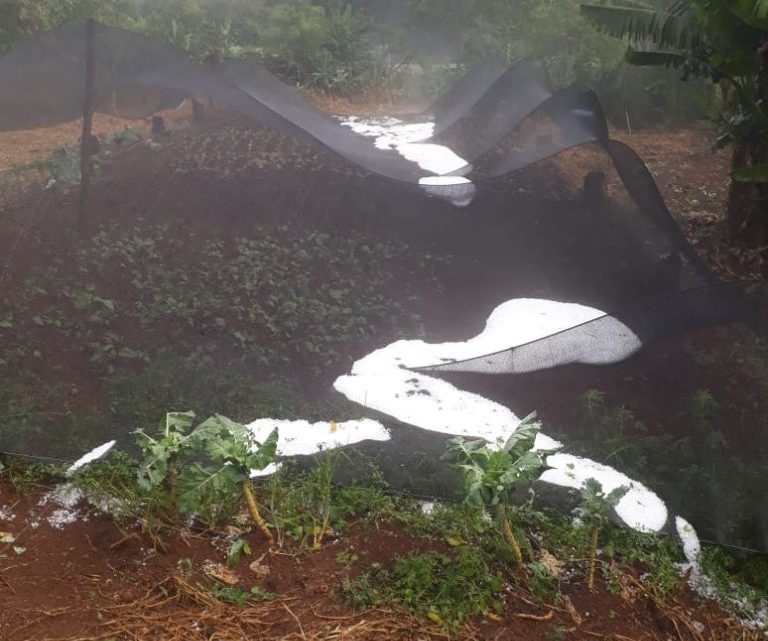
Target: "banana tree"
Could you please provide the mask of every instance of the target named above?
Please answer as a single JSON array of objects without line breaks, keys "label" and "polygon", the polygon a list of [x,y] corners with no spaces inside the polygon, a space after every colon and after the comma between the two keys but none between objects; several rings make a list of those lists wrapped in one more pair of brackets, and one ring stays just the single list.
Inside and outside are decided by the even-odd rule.
[{"label": "banana tree", "polygon": [[724,99],[720,119],[721,128],[717,145],[733,144],[732,177],[728,215],[732,231],[754,246],[768,244],[768,0],[660,0],[654,3],[635,1],[614,4],[582,4],[582,13],[591,24],[605,33],[628,41],[627,62],[638,65],[662,65],[682,68],[685,77],[695,75],[707,77],[721,86]]},{"label": "banana tree", "polygon": [[575,511],[578,517],[582,519],[589,527],[590,531],[589,544],[588,587],[590,591],[594,589],[594,583],[596,564],[598,539],[601,531],[609,521],[609,515],[630,489],[625,486],[621,486],[606,494],[603,490],[602,485],[594,479],[588,479],[584,484],[581,491],[581,502]]},{"label": "banana tree", "polygon": [[466,490],[466,503],[496,512],[504,538],[511,548],[520,574],[525,575],[525,566],[521,547],[509,520],[517,509],[511,500],[512,491],[518,486],[532,482],[539,477],[544,467],[544,454],[533,449],[536,437],[542,425],[535,420],[535,414],[531,414],[518,427],[501,449],[492,449],[486,442],[459,438],[450,440],[445,457],[461,472]]}]

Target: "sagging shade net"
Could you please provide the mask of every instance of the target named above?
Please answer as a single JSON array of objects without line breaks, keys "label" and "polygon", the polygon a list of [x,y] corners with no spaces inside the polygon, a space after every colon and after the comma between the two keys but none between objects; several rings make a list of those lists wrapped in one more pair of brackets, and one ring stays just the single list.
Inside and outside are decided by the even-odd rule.
[{"label": "sagging shade net", "polygon": [[[87,54],[93,55],[93,110],[114,119],[144,119],[162,112],[171,130],[142,141],[103,137],[95,181],[84,206],[47,164],[50,180],[40,188],[28,184],[6,201],[2,248],[9,255],[1,330],[6,398],[23,420],[3,420],[0,451],[71,459],[112,438],[130,449],[139,409],[166,412],[211,394],[217,411],[250,422],[258,433],[278,425],[286,458],[336,444],[347,445],[375,460],[392,486],[424,495],[456,496],[455,475],[439,460],[448,438],[459,435],[496,441],[509,435],[527,413],[536,410],[546,425],[538,446],[552,450],[540,495],[576,490],[592,475],[605,485],[634,484],[616,513],[629,526],[661,532],[682,515],[714,541],[768,549],[766,439],[760,401],[734,363],[758,347],[759,305],[736,284],[716,280],[671,216],[649,170],[628,145],[611,139],[597,96],[580,87],[554,92],[541,65],[529,61],[507,68],[489,63],[473,69],[422,113],[394,118],[337,117],[325,114],[258,64],[246,61],[205,68],[163,44],[126,31],[94,23],[68,25],[24,43],[0,58],[0,132],[67,126],[84,114]],[[78,239],[65,229],[85,205],[92,228]],[[333,436],[312,437],[330,418],[338,424]],[[39,404],[23,404],[37,393]]]}]

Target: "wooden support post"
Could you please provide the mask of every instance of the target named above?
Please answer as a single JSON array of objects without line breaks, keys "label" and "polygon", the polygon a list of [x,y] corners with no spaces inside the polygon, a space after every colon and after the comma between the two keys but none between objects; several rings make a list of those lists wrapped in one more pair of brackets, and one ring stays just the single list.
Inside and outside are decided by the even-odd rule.
[{"label": "wooden support post", "polygon": [[87,208],[92,176],[92,156],[93,152],[92,131],[92,125],[95,102],[94,92],[95,86],[95,56],[94,47],[95,21],[91,18],[86,23],[85,74],[85,87],[83,109],[81,143],[80,181],[79,202],[79,216],[78,227],[81,234],[87,225]]}]

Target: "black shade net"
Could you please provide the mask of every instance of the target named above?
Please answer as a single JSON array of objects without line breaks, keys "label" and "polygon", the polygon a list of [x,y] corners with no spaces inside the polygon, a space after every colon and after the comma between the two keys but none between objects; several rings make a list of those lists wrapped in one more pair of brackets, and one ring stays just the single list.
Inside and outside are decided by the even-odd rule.
[{"label": "black shade net", "polygon": [[[543,66],[527,61],[509,68],[488,64],[476,67],[413,121],[433,120],[432,135],[414,142],[443,147],[463,161],[445,172],[424,167],[391,145],[385,149],[320,110],[261,66],[248,60],[204,68],[173,48],[128,31],[92,22],[95,112],[137,119],[178,108],[186,100],[208,98],[227,117],[201,128],[175,132],[154,151],[136,147],[131,170],[110,169],[94,184],[91,208],[114,208],[143,222],[177,211],[174,225],[213,237],[233,226],[246,238],[270,237],[258,250],[279,252],[286,226],[312,231],[312,247],[351,232],[378,243],[408,243],[409,253],[371,267],[364,277],[374,284],[382,271],[391,271],[397,287],[407,287],[409,274],[398,271],[408,256],[442,256],[443,281],[409,293],[408,305],[419,307],[420,337],[429,343],[464,341],[479,333],[493,309],[513,299],[534,299],[581,305],[597,311],[588,319],[520,341],[514,319],[509,320],[509,342],[470,357],[409,364],[414,372],[444,376],[457,387],[477,390],[522,415],[536,409],[565,433],[571,417],[563,407],[580,393],[621,380],[676,377],[664,363],[681,355],[703,326],[734,324],[760,327],[760,305],[737,284],[720,282],[712,275],[671,216],[649,170],[629,146],[611,139],[600,103],[591,91],[576,87],[553,93]],[[765,425],[757,421],[751,430],[710,429],[732,439],[734,463],[719,464],[739,472],[727,481],[737,488],[730,494],[705,473],[713,450],[691,443],[677,473],[666,455],[656,468],[649,459],[654,447],[669,453],[672,430],[622,434],[643,460],[622,462],[652,489],[673,494],[669,503],[682,514],[692,514],[707,535],[720,541],[766,547],[765,452]],[[51,127],[83,116],[88,26],[74,23],[28,41],[0,57],[0,100],[0,132]],[[375,414],[393,431],[392,441],[368,447],[394,484],[422,494],[445,491],[446,470],[436,462],[446,437],[380,412]],[[69,458],[111,437],[129,444],[131,425],[115,409],[115,420],[85,433],[50,420],[0,432],[0,451]],[[330,390],[335,377],[349,371],[353,362],[396,338],[418,338],[384,331],[340,349],[342,357],[318,364],[298,349],[280,364],[308,390]],[[325,292],[338,303],[349,275],[336,270],[337,254],[307,271],[307,288]],[[172,336],[220,349],[225,318],[215,318],[210,331],[191,321]],[[193,276],[215,248],[202,239],[186,247],[170,244],[165,252],[194,257],[189,269]],[[81,271],[98,270],[104,292],[129,266],[112,264],[105,258],[103,264],[80,264]],[[584,429],[570,435],[599,459],[604,431]],[[243,363],[243,352],[256,349],[238,331],[225,349],[232,363]],[[208,283],[236,302],[228,281],[254,266],[244,261],[241,271],[211,276]],[[674,447],[703,436],[675,418]],[[143,333],[156,331],[147,301],[137,299]],[[309,250],[302,246],[284,259],[297,264]],[[620,403],[623,391],[639,403],[637,394],[617,384],[612,389]],[[195,314],[194,296],[181,297],[187,316]],[[0,338],[10,345],[14,330],[0,325]],[[292,331],[276,322],[271,340]],[[742,326],[739,342],[760,341]],[[608,407],[595,421],[609,430]],[[646,404],[674,405],[669,399],[645,398]],[[6,299],[12,310],[27,303],[19,297]],[[162,274],[151,282],[158,293],[164,287]],[[124,242],[107,234],[106,248]],[[151,273],[152,254],[139,269]],[[97,289],[91,298],[111,301]],[[423,179],[444,179],[424,188]],[[319,370],[310,383],[305,372]],[[359,416],[358,406],[342,410]],[[16,366],[5,364],[11,379]],[[268,297],[263,288],[250,295]]]}]

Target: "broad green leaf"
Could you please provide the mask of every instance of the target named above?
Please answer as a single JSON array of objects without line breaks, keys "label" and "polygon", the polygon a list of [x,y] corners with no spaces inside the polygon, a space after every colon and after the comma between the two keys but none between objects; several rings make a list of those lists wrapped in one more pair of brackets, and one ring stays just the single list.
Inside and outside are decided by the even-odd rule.
[{"label": "broad green leaf", "polygon": [[735,0],[730,10],[741,19],[746,24],[752,27],[763,30],[768,30],[768,0]]},{"label": "broad green leaf", "polygon": [[165,435],[168,435],[171,431],[175,431],[185,433],[190,429],[194,421],[196,414],[192,411],[185,412],[170,412],[166,414],[165,430],[164,431]]},{"label": "broad green leaf", "polygon": [[238,564],[242,555],[250,555],[251,551],[247,541],[243,539],[236,539],[231,545],[227,557],[227,564],[229,567],[233,567]]},{"label": "broad green leaf", "polygon": [[535,442],[536,437],[541,428],[541,423],[536,420],[536,413],[534,412],[525,418],[509,438],[503,447],[503,451],[514,457],[518,457],[532,448]]},{"label": "broad green leaf", "polygon": [[240,479],[237,472],[232,466],[224,465],[217,467],[203,466],[197,462],[182,469],[177,480],[178,507],[181,514],[189,515],[203,511],[206,505],[216,500],[225,493],[235,493],[236,485]]},{"label": "broad green leaf", "polygon": [[695,18],[692,7],[671,11],[657,10],[648,5],[631,7],[588,4],[581,4],[581,12],[587,21],[600,31],[617,38],[627,39],[633,42],[649,42],[662,49],[670,48],[680,50],[686,50],[698,45],[703,40],[703,34]]},{"label": "broad green leaf", "polygon": [[581,489],[581,501],[575,511],[579,516],[593,523],[600,523],[606,521],[610,512],[617,506],[619,502],[628,492],[629,488],[625,486],[621,486],[616,488],[606,495],[603,490],[601,483],[595,479],[591,478],[585,481]]},{"label": "broad green leaf", "polygon": [[245,463],[249,470],[261,470],[265,468],[275,460],[279,435],[278,430],[276,427],[264,442],[260,444],[255,452],[251,452],[246,459]]}]

